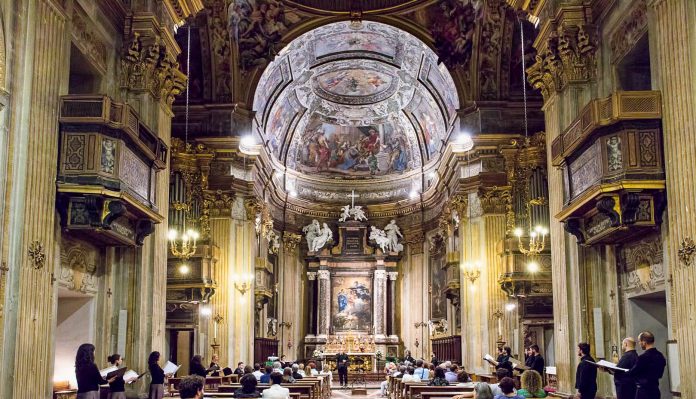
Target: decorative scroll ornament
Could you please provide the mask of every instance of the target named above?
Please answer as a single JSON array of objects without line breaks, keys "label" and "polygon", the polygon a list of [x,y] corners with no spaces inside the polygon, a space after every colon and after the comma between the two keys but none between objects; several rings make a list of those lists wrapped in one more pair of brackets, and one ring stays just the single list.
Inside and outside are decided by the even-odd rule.
[{"label": "decorative scroll ornament", "polygon": [[693,258],[696,253],[696,245],[691,237],[686,237],[681,243],[678,252],[678,257],[681,264],[685,267],[691,266]]},{"label": "decorative scroll ornament", "polygon": [[28,249],[28,256],[32,259],[33,267],[38,270],[43,268],[45,264],[45,256],[44,247],[42,243],[38,241],[33,241],[30,245]]}]

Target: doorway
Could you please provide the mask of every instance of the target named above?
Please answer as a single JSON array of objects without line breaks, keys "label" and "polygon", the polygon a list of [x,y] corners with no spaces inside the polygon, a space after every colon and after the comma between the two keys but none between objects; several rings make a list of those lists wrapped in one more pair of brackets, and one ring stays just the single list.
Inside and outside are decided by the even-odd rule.
[{"label": "doorway", "polygon": [[[656,292],[630,297],[628,301],[628,321],[626,334],[637,339],[639,333],[646,330],[654,333],[656,347],[663,355],[667,356],[668,324],[668,316],[665,291]],[[670,387],[669,368],[667,368],[660,382],[661,397],[666,398],[671,397]],[[639,354],[643,352],[637,347]]]},{"label": "doorway", "polygon": [[69,382],[71,388],[77,388],[74,366],[76,353],[79,346],[84,343],[93,343],[95,335],[94,320],[94,297],[80,293],[63,289],[58,289],[55,341],[54,376],[54,382],[59,383]]}]

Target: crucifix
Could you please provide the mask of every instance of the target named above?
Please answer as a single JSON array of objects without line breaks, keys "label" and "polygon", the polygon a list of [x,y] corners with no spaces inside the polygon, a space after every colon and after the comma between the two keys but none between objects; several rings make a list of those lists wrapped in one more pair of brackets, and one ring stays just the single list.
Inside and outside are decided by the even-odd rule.
[{"label": "crucifix", "polygon": [[356,198],[360,196],[355,194],[355,190],[353,189],[350,195],[347,196],[351,198],[351,209],[355,207],[354,204],[355,197]]}]

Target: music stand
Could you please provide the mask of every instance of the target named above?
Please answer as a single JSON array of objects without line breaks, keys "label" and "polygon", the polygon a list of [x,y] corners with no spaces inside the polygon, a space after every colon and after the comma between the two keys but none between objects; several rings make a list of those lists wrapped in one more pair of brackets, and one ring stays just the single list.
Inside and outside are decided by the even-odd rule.
[{"label": "music stand", "polygon": [[357,371],[354,375],[352,379],[351,385],[351,389],[355,389],[357,387],[361,387],[366,390],[366,382],[365,371],[363,366],[365,362],[363,359],[354,359],[354,363],[358,365]]}]

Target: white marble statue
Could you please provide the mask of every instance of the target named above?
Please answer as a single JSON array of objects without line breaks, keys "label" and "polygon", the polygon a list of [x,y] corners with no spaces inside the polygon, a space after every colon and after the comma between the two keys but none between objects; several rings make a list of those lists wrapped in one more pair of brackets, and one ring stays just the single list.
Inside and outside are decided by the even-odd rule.
[{"label": "white marble statue", "polygon": [[328,243],[333,240],[333,234],[331,230],[326,223],[323,223],[323,227],[318,224],[320,223],[316,220],[313,220],[311,224],[303,228],[303,232],[305,232],[308,244],[309,252],[316,252],[322,249]]},{"label": "white marble statue", "polygon": [[396,222],[393,218],[388,225],[384,227],[384,231],[386,235],[389,240],[389,247],[392,252],[401,252],[403,249],[403,244],[399,243],[399,238],[404,238],[399,228],[396,224]]},{"label": "white marble statue", "polygon": [[342,211],[341,216],[338,221],[340,222],[344,222],[352,218],[357,221],[366,221],[367,219],[365,211],[362,208],[362,206],[353,206],[347,205],[343,207],[342,206],[341,211]]},{"label": "white marble statue", "polygon": [[370,240],[375,242],[379,246],[383,253],[389,252],[390,248],[390,240],[384,231],[379,229],[375,226],[371,226],[371,231],[369,237]]}]

